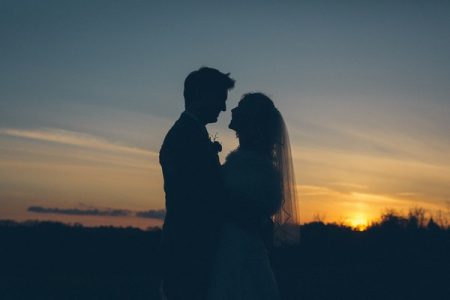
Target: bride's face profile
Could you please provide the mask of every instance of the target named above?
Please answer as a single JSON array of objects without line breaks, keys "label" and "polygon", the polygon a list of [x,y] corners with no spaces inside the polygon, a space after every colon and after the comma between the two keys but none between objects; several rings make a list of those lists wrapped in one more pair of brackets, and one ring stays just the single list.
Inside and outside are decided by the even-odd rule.
[{"label": "bride's face profile", "polygon": [[249,131],[251,131],[252,123],[254,123],[254,118],[252,112],[255,109],[249,101],[244,97],[239,103],[237,107],[236,107],[231,110],[232,118],[229,125],[229,128],[235,131],[238,137],[244,134]]},{"label": "bride's face profile", "polygon": [[233,130],[237,133],[242,125],[243,120],[241,119],[246,116],[243,116],[242,113],[242,109],[240,106],[241,101],[239,104],[239,105],[231,110],[232,116],[232,118],[228,127]]},{"label": "bride's face profile", "polygon": [[239,140],[239,145],[241,149],[246,148],[252,144],[251,139],[252,141],[252,129],[254,121],[250,110],[252,109],[248,102],[244,98],[239,102],[238,106],[231,110],[232,114],[232,118],[230,123],[229,128],[235,131],[236,135]]}]

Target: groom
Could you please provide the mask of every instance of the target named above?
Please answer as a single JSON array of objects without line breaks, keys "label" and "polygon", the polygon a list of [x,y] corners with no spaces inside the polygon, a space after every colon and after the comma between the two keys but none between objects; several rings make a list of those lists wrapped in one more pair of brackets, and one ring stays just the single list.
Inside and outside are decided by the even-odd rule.
[{"label": "groom", "polygon": [[168,300],[183,299],[205,299],[213,259],[218,242],[219,230],[225,210],[224,192],[220,175],[220,166],[216,144],[211,142],[205,124],[216,122],[221,111],[225,111],[228,91],[234,87],[234,81],[229,75],[212,68],[203,67],[187,75],[184,84],[184,90],[185,110],[167,134],[160,151],[160,162],[163,173],[166,198],[166,216],[164,222],[161,248],[162,254],[162,273],[163,281],[162,288]]}]

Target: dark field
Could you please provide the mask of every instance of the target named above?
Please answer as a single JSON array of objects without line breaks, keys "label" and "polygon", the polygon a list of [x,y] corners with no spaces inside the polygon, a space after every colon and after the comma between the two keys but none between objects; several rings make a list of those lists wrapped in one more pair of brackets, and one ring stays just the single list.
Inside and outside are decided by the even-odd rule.
[{"label": "dark field", "polygon": [[[450,229],[445,230],[433,223],[421,225],[413,221],[390,215],[364,232],[354,231],[347,227],[319,222],[310,223],[302,226],[302,241],[301,246],[276,248],[271,252],[273,266],[284,299],[450,299]],[[17,223],[10,221],[0,221],[0,299],[158,299],[158,266],[157,249],[160,236],[160,230],[145,231],[132,228],[114,228],[110,227],[88,228],[49,222],[35,222]]]}]

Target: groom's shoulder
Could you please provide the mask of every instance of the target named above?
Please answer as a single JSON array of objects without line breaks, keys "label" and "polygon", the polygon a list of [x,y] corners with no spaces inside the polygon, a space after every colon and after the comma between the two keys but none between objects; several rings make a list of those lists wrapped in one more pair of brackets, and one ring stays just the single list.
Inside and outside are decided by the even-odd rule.
[{"label": "groom's shoulder", "polygon": [[189,141],[191,137],[195,132],[191,123],[188,119],[181,115],[178,120],[174,123],[167,133],[163,143],[163,145],[180,144]]},{"label": "groom's shoulder", "polygon": [[193,130],[192,122],[182,114],[175,122],[168,132],[167,135],[169,137],[181,135],[192,134]]}]

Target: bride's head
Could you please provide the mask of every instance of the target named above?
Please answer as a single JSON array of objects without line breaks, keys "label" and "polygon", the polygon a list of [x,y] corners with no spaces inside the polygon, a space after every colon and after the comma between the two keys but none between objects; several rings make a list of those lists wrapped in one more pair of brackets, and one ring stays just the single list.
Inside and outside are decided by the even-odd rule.
[{"label": "bride's head", "polygon": [[266,155],[270,156],[275,168],[280,176],[280,181],[282,193],[282,203],[281,207],[275,215],[274,219],[277,224],[299,223],[296,199],[295,178],[292,162],[288,132],[282,116],[270,98],[261,93],[248,93],[243,96],[236,108],[232,109],[232,119],[228,127],[235,131],[239,139],[239,149],[244,150],[251,150]]},{"label": "bride's head", "polygon": [[261,93],[248,93],[243,96],[236,108],[232,109],[232,119],[228,127],[235,131],[239,141],[239,149],[252,150],[271,155],[276,144],[282,142],[278,139],[280,135],[281,115],[274,105],[272,99]]}]

